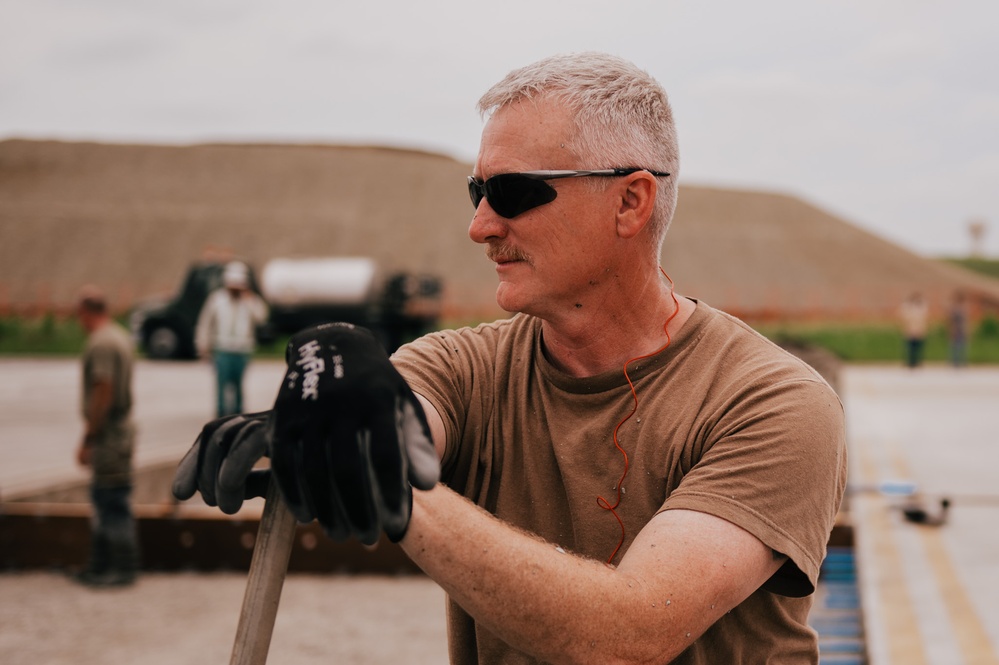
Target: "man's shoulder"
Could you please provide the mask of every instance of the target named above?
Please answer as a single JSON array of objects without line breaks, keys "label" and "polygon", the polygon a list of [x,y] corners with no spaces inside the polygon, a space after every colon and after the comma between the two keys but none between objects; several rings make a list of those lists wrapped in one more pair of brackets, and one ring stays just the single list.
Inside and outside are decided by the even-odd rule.
[{"label": "man's shoulder", "polygon": [[445,346],[452,344],[492,347],[533,339],[539,324],[535,318],[526,315],[518,314],[508,318],[467,326],[431,332],[402,348],[417,347],[427,344]]},{"label": "man's shoulder", "polygon": [[492,375],[499,368],[506,368],[514,358],[529,358],[533,352],[538,328],[537,320],[523,315],[517,315],[510,318],[469,326],[432,332],[399,348],[392,356],[392,361],[406,377],[420,373],[455,375],[473,375],[482,378]]},{"label": "man's shoulder", "polygon": [[229,299],[227,291],[223,288],[218,288],[209,293],[205,301],[205,306],[215,307],[228,301]]},{"label": "man's shoulder", "polygon": [[110,321],[93,332],[88,339],[87,346],[87,351],[104,350],[126,353],[130,353],[134,347],[134,342],[132,337],[126,329],[115,321]]},{"label": "man's shoulder", "polygon": [[788,379],[816,380],[826,382],[819,372],[800,357],[766,337],[744,321],[728,313],[698,302],[698,310],[703,310],[698,320],[700,328],[697,333],[699,345],[703,345],[705,351],[717,360],[716,366],[727,368],[734,372],[743,372],[754,376],[767,375],[772,380],[779,376]]}]

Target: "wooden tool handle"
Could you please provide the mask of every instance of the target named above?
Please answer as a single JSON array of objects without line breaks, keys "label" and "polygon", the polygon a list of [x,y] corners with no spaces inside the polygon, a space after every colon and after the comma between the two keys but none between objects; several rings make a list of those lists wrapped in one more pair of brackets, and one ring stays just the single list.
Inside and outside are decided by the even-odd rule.
[{"label": "wooden tool handle", "polygon": [[231,659],[229,665],[265,665],[284,581],[296,531],[296,520],[281,498],[276,481],[272,476],[270,483],[251,562],[248,579]]}]

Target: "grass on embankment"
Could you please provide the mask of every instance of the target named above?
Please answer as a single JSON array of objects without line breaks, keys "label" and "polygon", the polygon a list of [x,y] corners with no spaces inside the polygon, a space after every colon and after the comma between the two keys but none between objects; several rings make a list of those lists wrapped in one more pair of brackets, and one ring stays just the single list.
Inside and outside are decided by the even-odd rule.
[{"label": "grass on embankment", "polygon": [[[773,324],[755,326],[760,332],[774,340],[789,339],[826,348],[843,360],[849,362],[901,362],[904,354],[904,342],[900,329],[889,324],[877,325],[831,324]],[[47,315],[42,317],[32,318],[8,316],[0,318],[0,355],[48,355],[55,356],[78,355],[83,348],[86,336],[76,319]],[[986,364],[999,363],[999,322],[994,318],[986,318],[976,328],[968,348],[968,359],[971,364]],[[926,341],[924,357],[929,362],[946,362],[949,358],[949,349],[945,330],[941,325],[933,328]],[[258,349],[257,357],[282,358],[286,337]]]},{"label": "grass on embankment", "polygon": [[[873,325],[847,324],[826,324],[759,325],[755,328],[772,340],[788,339],[815,345],[827,349],[846,362],[902,362],[905,352],[905,341],[900,329],[889,324]],[[999,321],[990,317],[982,320],[974,331],[967,345],[967,359],[970,364],[990,364],[999,363]],[[942,324],[931,328],[924,345],[923,357],[928,362],[949,362],[950,352],[946,329]]]}]

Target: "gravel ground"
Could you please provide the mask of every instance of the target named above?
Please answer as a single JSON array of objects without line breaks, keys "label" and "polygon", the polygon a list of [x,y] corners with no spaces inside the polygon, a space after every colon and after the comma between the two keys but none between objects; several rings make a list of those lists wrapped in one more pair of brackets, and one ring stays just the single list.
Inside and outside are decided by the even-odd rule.
[{"label": "gravel ground", "polygon": [[[137,665],[215,664],[229,662],[246,580],[244,573],[190,574],[146,574],[129,588],[96,590],[80,586],[63,575],[51,573],[7,574],[0,574],[0,663],[7,665]],[[434,582],[422,576],[402,577],[289,575],[285,583],[268,660],[272,664],[352,663],[429,665],[447,662],[444,594]]]}]

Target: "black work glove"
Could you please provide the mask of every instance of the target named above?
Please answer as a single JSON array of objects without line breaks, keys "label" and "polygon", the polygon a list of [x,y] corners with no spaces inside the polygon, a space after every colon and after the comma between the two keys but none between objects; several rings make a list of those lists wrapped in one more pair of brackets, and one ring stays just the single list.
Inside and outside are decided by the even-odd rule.
[{"label": "black work glove", "polygon": [[205,425],[192,447],[181,461],[176,472],[172,489],[175,497],[181,500],[188,500],[199,490],[206,504],[219,507],[226,514],[235,514],[240,508],[244,499],[266,495],[270,471],[253,469],[256,462],[268,452],[273,419],[273,410],[258,413],[231,415],[211,421]]},{"label": "black work glove", "polygon": [[272,411],[220,419],[207,424],[178,469],[173,490],[178,499],[187,499],[200,490],[205,501],[231,514],[238,510],[244,498],[265,495],[268,472],[251,471],[259,458],[267,454],[286,503],[301,523],[317,519],[331,538],[342,540],[354,535],[367,544],[375,543],[382,529],[395,542],[403,537],[410,518],[412,498],[410,483],[420,489],[432,489],[439,477],[439,465],[421,405],[371,332],[348,324],[328,324],[300,332],[290,340],[286,355],[288,370]]},{"label": "black work glove", "polygon": [[405,534],[412,507],[411,485],[424,490],[432,489],[439,478],[439,464],[423,409],[375,336],[364,328],[340,323],[323,325],[300,332],[290,339],[286,355],[288,370],[274,406],[272,468],[288,506],[299,521],[318,520],[330,537],[340,541],[353,534],[366,544],[374,543],[383,529],[394,542]]}]

